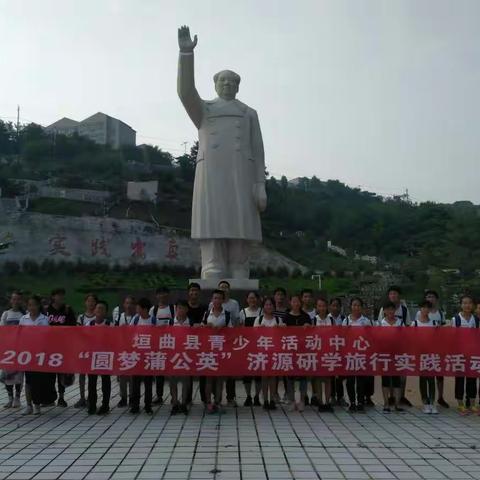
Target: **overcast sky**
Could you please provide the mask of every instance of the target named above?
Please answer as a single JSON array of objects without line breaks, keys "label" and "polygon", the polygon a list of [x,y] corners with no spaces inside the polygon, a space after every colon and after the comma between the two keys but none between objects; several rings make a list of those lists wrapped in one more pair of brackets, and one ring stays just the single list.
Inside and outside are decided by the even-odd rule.
[{"label": "overcast sky", "polygon": [[480,2],[463,0],[349,0],[274,0],[203,0],[199,1],[145,0],[0,0],[0,118],[14,119],[17,103],[21,105],[21,119],[47,125],[64,116],[80,120],[100,110],[121,119],[137,130],[137,143],[152,143],[179,155],[183,150],[182,142],[196,139],[196,132],[176,95],[177,27],[187,23],[199,38],[196,53],[196,85],[202,98],[214,98],[212,74],[227,67],[242,75],[239,98],[258,111],[264,138],[267,168],[276,177],[316,176],[323,180],[334,179],[383,194],[399,194],[407,188],[415,201],[441,201],[470,200],[480,204],[479,164],[480,140],[480,44],[478,37]]}]

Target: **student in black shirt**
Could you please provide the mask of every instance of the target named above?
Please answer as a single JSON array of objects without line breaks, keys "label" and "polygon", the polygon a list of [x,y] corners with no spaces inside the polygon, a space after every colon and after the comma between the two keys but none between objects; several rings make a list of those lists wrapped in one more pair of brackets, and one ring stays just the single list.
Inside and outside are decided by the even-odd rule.
[{"label": "student in black shirt", "polygon": [[[72,308],[65,304],[65,296],[66,292],[64,288],[56,288],[51,293],[51,301],[47,309],[47,315],[50,326],[77,326],[77,320],[74,312]],[[67,404],[64,398],[65,387],[73,384],[74,378],[74,374],[60,373],[56,375],[58,391],[58,397],[57,406],[63,407],[67,407]]]}]

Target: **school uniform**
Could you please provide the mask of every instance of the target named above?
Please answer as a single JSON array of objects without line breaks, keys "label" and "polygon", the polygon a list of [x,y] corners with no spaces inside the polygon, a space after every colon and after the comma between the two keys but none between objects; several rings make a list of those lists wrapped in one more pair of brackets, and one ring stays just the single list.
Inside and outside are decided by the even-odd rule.
[{"label": "school uniform", "polygon": [[[77,325],[80,326],[87,326],[90,322],[95,320],[95,316],[94,314],[90,316],[85,313],[81,314],[77,317]],[[81,389],[83,384],[83,392],[84,394],[85,383],[87,375],[85,374],[79,374],[79,381],[80,389]],[[82,407],[84,406],[83,402],[85,402],[84,397],[81,397],[80,401],[75,404],[75,407]],[[82,391],[81,394],[82,396]]]},{"label": "school uniform", "polygon": [[[97,384],[99,375],[101,379],[102,401],[102,409],[109,411],[110,398],[111,396],[111,379],[110,375],[88,374],[88,394],[87,399],[88,409],[88,413],[95,413],[96,411],[98,397],[97,392]],[[86,326],[92,327],[103,326],[113,326],[112,322],[108,319],[104,319],[101,323],[97,323],[96,320],[91,320]]]},{"label": "school uniform", "polygon": [[[317,376],[312,379],[312,387],[314,395],[318,398],[320,403],[322,396],[322,389],[321,384],[329,382],[331,387],[333,383],[334,377],[324,376]],[[322,319],[318,314],[314,318],[314,326],[319,327],[328,327],[332,326],[332,319],[328,315]],[[331,400],[330,398],[326,398],[326,403],[329,404]],[[331,393],[333,391],[331,388]]]},{"label": "school uniform", "polygon": [[[30,390],[30,393],[33,405],[38,407],[43,404],[50,404],[56,401],[57,397],[57,393],[55,389],[55,382],[56,374],[49,372],[41,372],[29,371],[25,373],[25,380]],[[41,313],[36,319],[32,319],[29,313],[28,313],[21,317],[19,324],[21,326],[49,326],[49,321],[47,316]]]},{"label": "school uniform", "polygon": [[[419,376],[419,387],[422,400],[424,405],[429,405],[433,406],[435,402],[435,376]],[[436,320],[429,315],[429,318],[427,322],[421,321],[420,316],[418,311],[415,319],[412,324],[412,326],[419,327],[430,327],[430,328],[438,326]]]},{"label": "school uniform", "polygon": [[[262,309],[259,307],[253,310],[249,307],[247,307],[240,310],[239,315],[239,325],[241,326],[250,327],[254,326],[256,319],[262,314]],[[246,376],[242,378],[244,384],[252,384],[252,378],[259,387],[261,381],[261,377],[257,376],[254,377],[250,376]]]},{"label": "school uniform", "polygon": [[[13,402],[14,390],[15,385],[15,402],[19,402],[23,384],[24,374],[23,372],[3,370],[3,382],[7,391],[9,399],[9,402]],[[3,312],[0,319],[1,326],[18,326],[21,319],[24,315],[24,311],[10,309]]]},{"label": "school uniform", "polygon": [[[476,377],[455,377],[455,399],[460,402],[463,402],[465,397],[467,401],[469,401],[476,398],[477,394],[477,381]],[[469,318],[465,318],[461,312],[452,318],[451,326],[455,328],[479,328],[479,323],[478,318],[472,314]]]},{"label": "school uniform", "polygon": [[[368,381],[362,376],[348,376],[346,384],[348,397],[350,402],[350,408],[355,409],[356,406],[363,409],[366,393],[366,384]],[[353,319],[349,314],[344,320],[342,325],[350,327],[361,327],[372,326],[371,321],[363,315],[356,319]]]},{"label": "school uniform", "polygon": [[[344,401],[345,392],[344,387],[344,383],[346,380],[346,376],[339,376],[333,377],[332,375],[331,380],[331,385],[332,397],[336,402],[337,404],[341,405]],[[346,315],[340,314],[336,317],[331,314],[333,313],[328,313],[327,317],[331,323],[332,326],[342,326],[345,316]]]},{"label": "school uniform", "polygon": [[[393,376],[385,375],[381,377],[382,379],[382,388],[401,388],[401,380],[400,376]],[[391,325],[384,317],[379,323],[379,327],[400,327],[404,326],[402,320],[396,317],[395,323]]]},{"label": "school uniform", "polygon": [[[135,375],[131,377],[131,396],[130,401],[131,411],[136,414],[139,410],[141,391],[141,384],[144,383],[144,405],[146,413],[151,413],[152,401],[153,394],[152,390],[153,384],[153,376],[149,375]],[[130,326],[156,326],[157,319],[152,315],[146,318],[142,318],[138,313],[131,318]]]},{"label": "school uniform", "polygon": [[[169,379],[169,386],[172,397],[172,390],[175,389],[178,393],[178,385],[181,385],[182,389],[182,394],[180,403],[185,407],[188,403],[189,399],[190,379],[192,377],[186,376],[170,376]],[[183,322],[179,321],[176,317],[171,321],[171,326],[178,327],[186,327],[190,328],[190,319],[186,318]]]}]

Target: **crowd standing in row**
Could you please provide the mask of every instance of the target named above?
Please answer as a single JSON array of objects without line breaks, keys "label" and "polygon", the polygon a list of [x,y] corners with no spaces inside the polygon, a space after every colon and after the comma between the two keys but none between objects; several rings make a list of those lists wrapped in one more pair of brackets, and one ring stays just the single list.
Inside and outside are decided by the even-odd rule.
[{"label": "crowd standing in row", "polygon": [[[62,326],[128,325],[233,327],[238,326],[254,327],[329,326],[434,327],[479,328],[480,307],[469,294],[461,298],[459,312],[449,321],[440,307],[438,293],[432,290],[426,291],[413,321],[406,305],[402,302],[400,288],[392,286],[388,289],[386,301],[375,320],[365,317],[363,300],[355,296],[349,301],[348,315],[344,313],[341,298],[314,298],[312,290],[307,289],[288,298],[285,289],[277,288],[271,297],[262,298],[256,291],[248,292],[244,307],[230,297],[230,284],[222,280],[212,295],[210,305],[203,305],[200,300],[200,286],[195,283],[189,284],[187,300],[171,301],[168,287],[157,288],[155,305],[147,298],[136,299],[128,294],[124,299],[123,304],[114,308],[110,317],[107,303],[90,294],[85,296],[85,311],[77,317],[65,301],[65,290],[61,288],[52,291],[50,300],[46,302],[36,295],[29,297],[24,312],[24,300],[20,291],[13,292],[10,298],[10,308],[1,315],[1,325]],[[364,412],[366,407],[373,406],[374,376],[331,377],[264,377],[251,376],[243,378],[246,397],[244,407],[260,406],[271,411],[281,402],[291,411],[303,411],[308,404],[324,412],[332,412],[335,406],[346,408],[351,412]],[[193,377],[135,376],[118,376],[120,398],[117,408],[129,408],[132,414],[140,413],[141,386],[144,386],[144,412],[153,414],[152,405],[164,403],[165,380],[168,380],[171,399],[171,414],[188,413],[192,401]],[[21,372],[3,371],[1,377],[8,394],[7,408],[21,408],[21,395],[24,381],[26,404],[24,414],[41,414],[41,406],[68,407],[64,397],[65,389],[74,384],[74,374],[60,374],[44,372]],[[199,393],[208,413],[223,412],[222,400],[225,389],[227,405],[236,406],[237,378],[199,377]],[[79,374],[79,397],[74,407],[87,408],[89,414],[106,414],[110,411],[111,375],[100,375],[102,396],[101,406],[97,408],[97,385],[99,375]],[[383,376],[381,382],[384,401],[383,413],[400,412],[412,405],[405,395],[406,376]],[[449,409],[444,397],[444,377],[419,377],[419,389],[423,403],[423,413],[438,414],[436,404]],[[480,414],[476,401],[479,391],[476,378],[455,377],[455,396],[460,414]],[[311,397],[308,396],[308,383],[311,382]],[[152,397],[154,383],[156,396]]]}]

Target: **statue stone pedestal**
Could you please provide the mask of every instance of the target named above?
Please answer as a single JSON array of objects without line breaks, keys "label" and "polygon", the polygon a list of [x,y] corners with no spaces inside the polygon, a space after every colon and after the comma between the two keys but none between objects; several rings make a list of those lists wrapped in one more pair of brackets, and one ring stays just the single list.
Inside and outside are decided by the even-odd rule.
[{"label": "statue stone pedestal", "polygon": [[230,285],[230,290],[253,290],[257,291],[259,288],[259,280],[255,279],[222,278],[218,279],[212,278],[206,279],[190,279],[189,281],[190,283],[194,282],[199,284],[202,290],[213,290],[218,288],[218,283],[223,280],[227,281]]}]

